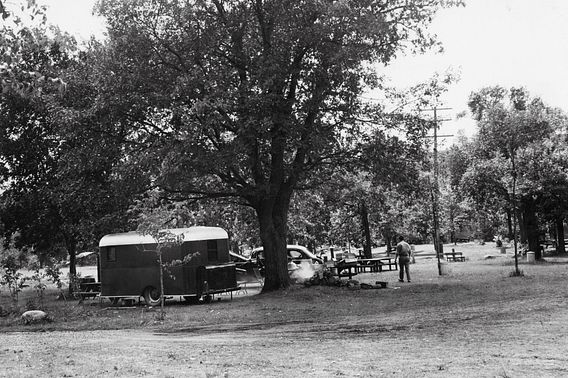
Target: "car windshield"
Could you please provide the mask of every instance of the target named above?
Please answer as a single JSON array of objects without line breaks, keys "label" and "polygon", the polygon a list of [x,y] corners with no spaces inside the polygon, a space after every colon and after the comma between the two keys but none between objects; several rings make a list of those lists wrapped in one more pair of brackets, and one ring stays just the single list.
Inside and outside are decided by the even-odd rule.
[{"label": "car windshield", "polygon": [[288,255],[293,259],[299,259],[306,258],[300,251],[294,250],[288,250]]}]

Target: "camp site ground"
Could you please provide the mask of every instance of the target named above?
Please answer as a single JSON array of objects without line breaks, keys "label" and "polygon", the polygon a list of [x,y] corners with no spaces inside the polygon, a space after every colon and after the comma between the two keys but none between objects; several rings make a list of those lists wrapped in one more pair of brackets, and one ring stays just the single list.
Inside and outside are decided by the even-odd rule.
[{"label": "camp site ground", "polygon": [[[568,338],[565,329],[568,319],[568,256],[545,255],[546,261],[529,264],[521,257],[519,266],[524,275],[512,278],[513,260],[510,248],[504,256],[491,242],[484,245],[469,243],[457,245],[466,258],[464,262],[448,262],[445,276],[438,276],[437,259],[431,256],[420,257],[411,265],[412,283],[398,283],[398,270],[359,274],[356,279],[370,284],[377,280],[388,281],[388,288],[367,290],[345,287],[311,286],[293,286],[287,291],[259,295],[256,288],[204,305],[189,306],[175,300],[167,304],[165,321],[156,320],[157,309],[144,306],[114,307],[105,302],[102,306],[96,301],[49,301],[46,306],[55,319],[50,323],[25,326],[13,317],[0,318],[2,347],[0,351],[1,376],[109,376],[282,377],[299,376],[322,377],[374,377],[378,376],[427,377],[560,377],[568,375]],[[31,293],[23,293],[21,299],[24,303]]]}]

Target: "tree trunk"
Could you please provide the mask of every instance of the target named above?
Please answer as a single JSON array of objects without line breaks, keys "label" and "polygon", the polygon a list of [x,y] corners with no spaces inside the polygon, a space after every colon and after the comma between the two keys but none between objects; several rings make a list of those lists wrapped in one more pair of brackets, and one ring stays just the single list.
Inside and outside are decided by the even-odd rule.
[{"label": "tree trunk", "polygon": [[69,273],[72,277],[77,275],[76,264],[76,249],[75,245],[71,245],[73,246],[68,247],[68,251],[70,260],[69,267]]},{"label": "tree trunk", "polygon": [[457,245],[456,234],[455,230],[452,229],[450,233],[450,239],[451,243],[454,243],[452,244]]},{"label": "tree trunk", "polygon": [[74,249],[69,249],[69,295],[72,296],[75,288],[74,287],[77,280],[77,257],[76,259],[77,254],[76,250],[73,248]]},{"label": "tree trunk", "polygon": [[565,253],[565,242],[564,225],[563,218],[559,216],[555,219],[556,231],[557,243],[556,252],[559,253]]},{"label": "tree trunk", "polygon": [[523,198],[523,217],[528,245],[530,251],[535,252],[535,258],[538,260],[542,258],[542,256],[539,239],[539,235],[538,220],[536,214],[536,206],[535,201],[531,198]]},{"label": "tree trunk", "polygon": [[286,244],[287,228],[287,211],[288,207],[280,200],[281,203],[273,203],[269,200],[264,200],[256,209],[260,227],[260,237],[262,242],[265,268],[265,279],[262,293],[284,289],[290,286],[290,282],[288,270],[288,261]]},{"label": "tree trunk", "polygon": [[512,215],[510,209],[506,209],[507,222],[508,232],[508,238],[509,240],[513,240],[514,235],[513,228]]},{"label": "tree trunk", "polygon": [[76,263],[76,250],[77,246],[73,239],[66,239],[66,246],[69,256],[69,284],[68,291],[70,296],[72,296],[74,291],[74,285],[76,281],[77,276]]},{"label": "tree trunk", "polygon": [[519,229],[519,238],[521,243],[527,243],[528,239],[527,238],[527,234],[526,230],[527,230],[526,226],[525,219],[521,210],[517,209],[516,214],[517,218],[517,222]]},{"label": "tree trunk", "polygon": [[391,239],[392,239],[390,231],[386,231],[385,233],[384,231],[385,242],[386,240],[386,253],[389,257],[392,250],[392,246]]},{"label": "tree trunk", "polygon": [[371,242],[370,229],[368,215],[368,211],[367,206],[365,200],[361,200],[360,209],[361,217],[362,221],[362,225],[364,240],[364,256],[368,259],[372,258]]}]

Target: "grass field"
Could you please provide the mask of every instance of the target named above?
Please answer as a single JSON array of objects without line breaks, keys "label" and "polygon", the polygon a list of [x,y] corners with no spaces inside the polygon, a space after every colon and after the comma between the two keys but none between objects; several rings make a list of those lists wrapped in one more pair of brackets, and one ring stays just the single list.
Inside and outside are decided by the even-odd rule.
[{"label": "grass field", "polygon": [[358,274],[355,279],[368,283],[380,280],[389,282],[387,289],[360,290],[322,286],[294,286],[283,292],[257,295],[259,289],[251,288],[232,297],[222,296],[211,304],[191,306],[174,301],[168,304],[165,321],[157,320],[156,309],[139,306],[118,308],[96,301],[54,301],[52,292],[45,308],[55,319],[50,323],[24,326],[14,314],[0,319],[0,363],[2,376],[102,376],[289,377],[293,376],[348,377],[402,376],[407,377],[558,377],[568,376],[568,339],[565,327],[568,321],[568,256],[546,256],[546,261],[529,264],[520,259],[521,277],[510,277],[514,268],[510,248],[505,256],[492,244],[482,246],[474,243],[454,246],[465,254],[466,261],[445,264],[447,274],[439,277],[436,259],[428,255],[429,246],[419,247],[426,252],[411,265],[412,283],[398,283],[398,271]]}]

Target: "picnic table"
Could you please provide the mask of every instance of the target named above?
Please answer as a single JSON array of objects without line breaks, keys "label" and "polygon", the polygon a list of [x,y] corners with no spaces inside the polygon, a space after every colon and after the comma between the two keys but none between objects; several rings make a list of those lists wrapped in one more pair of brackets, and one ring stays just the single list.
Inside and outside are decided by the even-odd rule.
[{"label": "picnic table", "polygon": [[331,270],[332,274],[340,278],[343,277],[347,277],[350,279],[358,273],[356,260],[346,259],[347,260],[342,260],[334,262],[329,262],[332,263],[327,266]]},{"label": "picnic table", "polygon": [[383,257],[379,258],[363,259],[358,259],[357,264],[357,271],[363,273],[367,271],[372,272],[382,272],[383,268],[388,266],[389,270],[397,270],[398,268],[395,262],[393,257]]},{"label": "picnic table", "polygon": [[465,261],[465,257],[464,257],[462,252],[457,252],[453,249],[452,248],[452,252],[446,253],[444,253],[444,257],[445,256],[447,261],[460,262],[461,260],[461,262]]},{"label": "picnic table", "polygon": [[87,277],[81,279],[79,285],[79,291],[78,295],[83,299],[88,298],[93,298],[99,296],[101,291],[101,282],[96,282],[94,278]]}]

